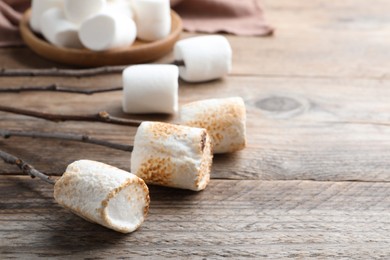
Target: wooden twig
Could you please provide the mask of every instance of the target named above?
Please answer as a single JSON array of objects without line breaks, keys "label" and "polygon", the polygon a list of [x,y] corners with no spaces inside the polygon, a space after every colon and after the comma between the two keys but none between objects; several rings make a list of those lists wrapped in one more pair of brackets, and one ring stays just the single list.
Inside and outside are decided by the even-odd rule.
[{"label": "wooden twig", "polygon": [[42,180],[46,182],[54,185],[55,181],[50,178],[51,177],[37,170],[33,167],[21,159],[14,156],[1,150],[0,151],[0,158],[2,158],[6,163],[18,166],[22,171],[33,178],[37,177]]},{"label": "wooden twig", "polygon": [[0,129],[0,136],[5,138],[9,138],[13,136],[17,136],[37,138],[59,139],[60,140],[74,141],[88,143],[102,146],[110,148],[128,152],[132,152],[133,146],[129,145],[114,143],[106,141],[93,138],[87,135],[67,133],[49,133],[30,131],[16,131],[10,130]]},{"label": "wooden twig", "polygon": [[0,88],[0,93],[4,93],[8,92],[15,93],[30,91],[51,91],[60,92],[75,93],[89,95],[106,92],[118,91],[123,89],[124,88],[120,86],[116,87],[112,87],[95,89],[82,89],[74,87],[68,86],[62,86],[56,83],[44,86],[24,86],[14,87]]},{"label": "wooden twig", "polygon": [[[56,67],[47,69],[10,69],[0,68],[0,77],[7,77],[30,76],[45,76],[60,77],[58,76],[65,77],[89,77],[99,75],[121,73],[128,65],[123,66],[107,66],[94,68],[82,69],[61,69]],[[179,66],[185,66],[184,61],[174,61],[167,64],[171,64]]]},{"label": "wooden twig", "polygon": [[6,69],[4,68],[0,69],[0,76],[7,77],[30,76],[49,76],[56,77],[60,76],[65,77],[88,77],[98,75],[120,73],[128,66],[106,66],[102,67],[83,69],[62,69],[58,68],[40,69]]},{"label": "wooden twig", "polygon": [[120,118],[111,116],[108,112],[104,111],[94,114],[77,115],[55,114],[46,113],[35,111],[17,108],[4,106],[0,105],[0,111],[29,116],[48,120],[57,122],[62,121],[76,121],[99,122],[113,124],[122,125],[138,127],[143,121],[128,119]]}]

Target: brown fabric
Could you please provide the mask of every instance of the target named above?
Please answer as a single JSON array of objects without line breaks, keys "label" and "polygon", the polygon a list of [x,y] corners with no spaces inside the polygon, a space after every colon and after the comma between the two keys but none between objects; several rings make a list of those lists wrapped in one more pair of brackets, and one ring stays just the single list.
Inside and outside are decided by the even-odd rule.
[{"label": "brown fabric", "polygon": [[264,14],[260,4],[259,0],[182,0],[173,8],[179,13],[183,20],[184,25],[184,29],[190,32],[202,32],[209,33],[224,32],[238,35],[253,36],[265,36],[273,34],[273,28],[267,24],[264,18]]},{"label": "brown fabric", "polygon": [[21,13],[29,6],[30,2],[29,0],[0,0],[0,47],[14,46],[18,46],[23,45],[23,43],[20,37],[18,27],[19,21],[21,18]]},{"label": "brown fabric", "polygon": [[[249,36],[264,36],[273,34],[273,28],[268,25],[265,21],[263,12],[261,8],[258,0],[185,0],[177,1],[178,3],[174,7],[183,20],[185,30],[192,32],[199,32],[212,33],[221,32]],[[18,24],[22,13],[30,6],[31,0],[0,0],[0,47],[23,45],[18,29]]]}]

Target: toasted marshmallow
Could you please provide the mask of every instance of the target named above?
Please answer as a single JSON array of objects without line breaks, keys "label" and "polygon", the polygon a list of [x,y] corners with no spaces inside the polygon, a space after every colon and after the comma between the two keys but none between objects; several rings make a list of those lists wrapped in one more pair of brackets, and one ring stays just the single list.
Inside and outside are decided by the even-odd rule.
[{"label": "toasted marshmallow", "polygon": [[133,65],[123,70],[123,111],[126,113],[175,113],[178,109],[178,80],[179,74],[177,66],[171,65]]},{"label": "toasted marshmallow", "polygon": [[103,10],[105,8],[106,4],[106,0],[64,0],[64,7],[66,18],[70,21],[77,24],[80,24],[87,19],[97,14]]},{"label": "toasted marshmallow", "polygon": [[210,179],[210,170],[212,162],[212,155],[210,138],[205,129],[189,127],[157,122],[143,122],[139,127],[136,134],[134,142],[134,149],[131,156],[131,168],[132,172],[149,184],[152,184],[197,191],[205,189]]},{"label": "toasted marshmallow", "polygon": [[169,35],[171,28],[170,4],[169,0],[134,0],[133,5],[135,13],[135,17],[137,28],[137,36],[140,40],[147,41],[154,41],[162,39]]},{"label": "toasted marshmallow", "polygon": [[180,108],[180,123],[188,126],[205,128],[211,136],[214,153],[225,153],[234,152],[243,149],[246,145],[246,111],[243,99],[239,97],[231,97],[233,98],[215,99],[203,100],[186,104]]},{"label": "toasted marshmallow", "polygon": [[63,10],[59,8],[52,8],[43,13],[40,23],[40,27],[43,35],[46,39],[48,41],[54,45],[61,47],[70,48],[81,48],[83,47],[79,39],[78,34],[78,26],[66,20],[64,14]]},{"label": "toasted marshmallow", "polygon": [[190,82],[200,82],[212,80],[220,78],[227,74],[231,71],[232,61],[232,50],[228,41],[225,37],[217,35],[210,35],[208,36],[202,36],[185,39],[177,42],[174,47],[174,56],[176,61],[183,61],[185,65],[179,67],[180,77],[184,80]]},{"label": "toasted marshmallow", "polygon": [[143,222],[148,212],[149,204],[149,191],[144,181],[133,174],[99,162],[87,160],[80,160],[68,165],[66,171],[63,175],[56,183],[54,187],[54,198],[60,205],[87,220],[93,222],[122,233],[128,233],[137,229]]},{"label": "toasted marshmallow", "polygon": [[130,18],[122,14],[118,13],[103,12],[92,17],[84,21],[80,26],[79,35],[82,44],[87,48],[94,51],[102,51],[110,49],[130,46],[135,41],[136,35],[136,27],[134,21]]},{"label": "toasted marshmallow", "polygon": [[32,30],[38,33],[41,33],[41,17],[45,11],[46,11],[54,7],[61,8],[63,8],[63,0],[32,0],[31,7],[31,17],[29,21],[30,26]]}]

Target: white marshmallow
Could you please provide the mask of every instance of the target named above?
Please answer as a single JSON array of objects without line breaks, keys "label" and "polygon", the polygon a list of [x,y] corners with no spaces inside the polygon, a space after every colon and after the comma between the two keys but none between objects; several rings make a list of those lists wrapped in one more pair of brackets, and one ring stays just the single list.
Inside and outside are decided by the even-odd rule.
[{"label": "white marshmallow", "polygon": [[80,24],[87,19],[101,12],[106,5],[106,0],[64,0],[64,7],[66,18],[72,22],[78,24]]},{"label": "white marshmallow", "polygon": [[231,97],[233,98],[215,99],[203,100],[195,102],[189,103],[181,107],[180,112],[180,123],[188,126],[206,128],[212,139],[213,149],[214,153],[223,153],[234,152],[243,149],[246,145],[246,113],[245,104],[242,98],[238,97]]},{"label": "white marshmallow", "polygon": [[108,1],[106,7],[103,12],[114,13],[119,13],[133,19],[133,13],[131,3],[129,0],[118,0],[114,1]]},{"label": "white marshmallow", "polygon": [[164,21],[162,22],[155,21],[151,22],[141,21],[140,23],[138,19],[137,26],[137,38],[143,41],[149,42],[156,41],[162,39],[163,39],[169,35],[171,28],[170,20],[169,22]]},{"label": "white marshmallow", "polygon": [[179,74],[177,66],[171,65],[155,65],[133,65],[127,68],[123,72],[123,100],[122,105],[124,113],[175,113],[178,109],[178,80]]},{"label": "white marshmallow", "polygon": [[210,177],[210,170],[212,162],[211,142],[210,138],[205,129],[155,122],[143,122],[139,127],[136,134],[134,142],[134,149],[131,156],[131,168],[132,172],[144,180],[146,183],[197,191],[204,189],[208,184]]},{"label": "white marshmallow", "polygon": [[130,18],[122,14],[108,13],[100,13],[83,22],[79,31],[79,36],[82,43],[85,47],[94,51],[102,51],[110,49],[130,46],[135,41],[136,35],[136,27],[134,21]]},{"label": "white marshmallow", "polygon": [[149,206],[149,191],[143,180],[133,174],[99,162],[87,160],[80,160],[69,165],[63,175],[56,183],[54,187],[54,198],[60,205],[87,220],[104,226],[122,233],[128,233],[137,229],[143,222],[147,214]]},{"label": "white marshmallow", "polygon": [[41,33],[41,29],[40,22],[42,14],[46,11],[54,7],[62,8],[63,6],[63,0],[32,0],[31,7],[31,15],[29,23],[32,30],[38,33]]},{"label": "white marshmallow", "polygon": [[55,45],[60,47],[75,48],[82,48],[82,45],[79,39],[78,34],[78,27],[74,24],[67,21],[62,10],[58,8],[53,8],[48,10],[42,15],[40,23],[40,27],[42,31],[43,36],[51,43]]},{"label": "white marshmallow", "polygon": [[137,28],[137,36],[140,40],[147,41],[154,41],[162,39],[168,36],[171,30],[170,4],[169,0],[134,0],[133,5],[134,9]]},{"label": "white marshmallow", "polygon": [[202,36],[185,39],[177,42],[174,47],[174,56],[176,61],[184,61],[185,66],[179,66],[180,76],[183,80],[190,82],[198,82],[207,81],[220,78],[227,74],[231,71],[232,61],[232,50],[228,41],[225,37],[217,35],[210,35],[208,36]]}]

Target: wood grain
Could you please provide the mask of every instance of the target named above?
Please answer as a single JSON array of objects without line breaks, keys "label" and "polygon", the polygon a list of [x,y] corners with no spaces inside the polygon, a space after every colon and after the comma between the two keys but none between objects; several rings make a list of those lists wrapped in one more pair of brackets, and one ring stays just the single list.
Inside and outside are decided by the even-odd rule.
[{"label": "wood grain", "polygon": [[[384,0],[375,1],[375,4],[368,4],[366,0],[356,0],[334,1],[314,0],[308,3],[303,0],[296,1],[282,0],[264,0],[266,19],[276,27],[275,37],[267,38],[248,38],[243,41],[234,38],[230,39],[243,47],[239,53],[235,52],[234,72],[238,74],[250,75],[251,74],[271,77],[278,76],[286,77],[365,78],[389,79],[389,72],[387,68],[390,63],[390,54],[387,50],[390,43],[390,38],[384,37],[390,29],[390,19],[388,15],[388,2]],[[244,48],[252,41],[252,47]]]},{"label": "wood grain", "polygon": [[390,183],[326,182],[294,181],[241,181],[213,180],[207,190],[199,193],[165,188],[151,187],[151,205],[150,214],[143,226],[133,234],[122,235],[88,222],[59,207],[52,198],[52,186],[24,177],[0,177],[0,197],[8,196],[8,201],[0,200],[0,235],[2,239],[0,246],[0,254],[5,257],[25,257],[29,258],[58,256],[115,258],[150,257],[253,257],[262,258],[272,256],[272,258],[295,257],[344,257],[361,258],[386,256],[390,252],[386,244],[390,243],[389,232]]}]

